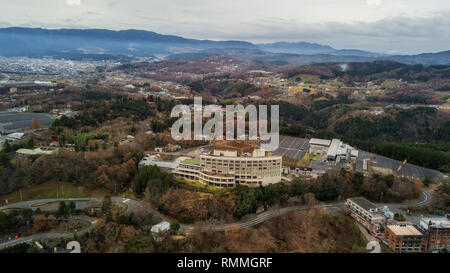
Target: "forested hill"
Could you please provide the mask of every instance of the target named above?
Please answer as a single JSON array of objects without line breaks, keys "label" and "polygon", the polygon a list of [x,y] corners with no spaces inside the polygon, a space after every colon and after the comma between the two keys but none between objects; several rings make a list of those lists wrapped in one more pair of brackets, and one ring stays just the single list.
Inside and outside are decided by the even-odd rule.
[{"label": "forested hill", "polygon": [[281,71],[285,77],[292,77],[299,74],[305,74],[320,75],[322,79],[326,79],[340,77],[345,77],[350,80],[355,81],[364,81],[390,79],[400,79],[408,81],[420,81],[425,82],[431,80],[450,80],[450,65],[434,65],[428,66],[419,64],[413,65],[409,65],[397,62],[389,61],[377,61],[373,62],[357,62],[345,64],[345,65],[332,63],[316,64],[291,68],[282,69]]}]

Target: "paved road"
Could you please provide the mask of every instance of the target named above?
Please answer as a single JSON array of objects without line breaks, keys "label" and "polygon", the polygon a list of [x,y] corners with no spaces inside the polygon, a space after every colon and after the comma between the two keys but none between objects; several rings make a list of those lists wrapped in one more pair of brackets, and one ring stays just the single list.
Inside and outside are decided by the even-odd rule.
[{"label": "paved road", "polygon": [[64,201],[68,202],[73,201],[76,203],[76,209],[83,209],[86,207],[90,207],[90,205],[86,205],[86,203],[93,202],[93,201],[98,202],[102,202],[103,198],[55,198],[51,199],[44,199],[28,201],[17,203],[10,204],[0,207],[0,210],[11,209],[30,209],[35,210],[39,207],[44,204],[56,203],[57,202]]},{"label": "paved road", "polygon": [[[188,225],[182,224],[180,229],[184,231],[190,231],[197,229],[204,231],[212,230],[213,231],[223,231],[228,229],[237,227],[242,228],[250,227],[259,224],[276,217],[295,211],[307,210],[312,207],[304,206],[294,206],[278,209],[272,209],[259,214],[251,218],[236,223],[222,224],[196,225]],[[103,198],[60,198],[58,199],[47,199],[28,201],[0,207],[0,210],[9,209],[37,209],[40,204],[50,203],[64,201],[74,201],[78,209],[87,208],[91,206],[97,206],[102,202]],[[137,200],[119,197],[111,197],[113,203],[123,203],[127,205],[127,213],[133,213],[139,216],[144,216],[150,213],[159,217],[163,220],[167,221],[166,217],[157,211],[146,206]],[[12,241],[0,243],[0,249],[22,243],[29,242],[33,240],[49,239],[54,238],[69,238],[74,235],[71,233],[46,233],[44,234],[38,234]],[[416,201],[398,204],[380,204],[388,206],[394,212],[410,206],[423,206],[431,202],[431,196],[427,191],[423,190],[420,199]],[[331,212],[337,212],[343,210],[344,206],[344,201],[339,202],[333,202],[323,203],[319,205]],[[71,219],[91,222],[91,225],[86,229],[78,232],[78,235],[82,235],[96,228],[97,221],[92,218],[84,216],[76,216]]]},{"label": "paved road", "polygon": [[417,202],[412,204],[414,206],[424,206],[430,203],[432,198],[431,194],[428,191],[424,190],[423,190],[421,195],[421,199]]},{"label": "paved road", "polygon": [[[34,240],[54,239],[59,238],[72,238],[75,233],[66,233],[50,232],[48,233],[39,234],[28,236],[26,237],[0,243],[0,249],[1,249],[24,243],[28,243]],[[69,218],[69,220],[75,220],[84,221],[90,223],[90,226],[87,228],[76,233],[81,236],[95,229],[97,224],[97,220],[86,216],[74,216]]]},{"label": "paved road", "polygon": [[[373,166],[378,167],[386,168],[392,170],[394,174],[397,172],[397,168],[403,163],[401,161],[395,160],[390,158],[360,150],[359,153],[357,163],[357,170],[362,171],[363,165],[362,163],[363,159],[370,159],[372,156],[374,160],[373,162]],[[444,177],[444,175],[438,171],[418,166],[413,164],[407,163],[405,167],[407,175],[409,179],[417,178],[423,180],[427,175],[433,179],[440,179]]]},{"label": "paved road", "polygon": [[[208,230],[217,231],[223,231],[228,229],[237,227],[242,228],[251,227],[269,220],[276,217],[281,216],[288,213],[296,211],[301,211],[306,210],[313,207],[303,206],[297,206],[293,207],[289,207],[278,209],[270,210],[259,214],[255,217],[235,223],[214,225],[204,225],[200,226],[188,225],[181,225],[180,229],[186,231],[191,231],[197,229],[203,231],[210,231]],[[315,207],[323,207],[327,210],[332,212],[339,211],[343,209],[344,202],[340,202],[341,203],[319,205]]]}]

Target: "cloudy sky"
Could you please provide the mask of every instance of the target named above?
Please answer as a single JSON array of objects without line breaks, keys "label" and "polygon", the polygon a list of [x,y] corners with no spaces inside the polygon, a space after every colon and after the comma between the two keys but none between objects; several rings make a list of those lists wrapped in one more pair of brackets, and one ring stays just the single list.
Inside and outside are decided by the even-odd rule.
[{"label": "cloudy sky", "polygon": [[435,52],[450,49],[450,0],[257,0],[0,0],[2,14],[0,18],[0,27],[15,26],[54,28],[82,28],[137,29],[149,30],[164,34],[172,34],[192,38],[223,40],[244,40],[254,42],[295,41],[307,41],[330,45],[338,49],[353,48],[390,53],[410,53]]}]

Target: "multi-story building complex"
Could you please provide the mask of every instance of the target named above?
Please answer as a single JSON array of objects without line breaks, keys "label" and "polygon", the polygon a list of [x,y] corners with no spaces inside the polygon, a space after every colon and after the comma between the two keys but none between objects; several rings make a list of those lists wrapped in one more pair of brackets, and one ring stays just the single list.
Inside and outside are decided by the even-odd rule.
[{"label": "multi-story building complex", "polygon": [[211,154],[205,154],[201,155],[199,160],[183,160],[173,172],[174,176],[192,180],[197,180],[204,184],[219,187],[232,187],[239,184],[255,187],[261,185],[267,185],[277,183],[281,181],[282,167],[282,156],[266,156],[265,150],[254,150],[251,156],[238,156],[236,151],[220,151],[216,150]]},{"label": "multi-story building complex", "polygon": [[400,252],[413,252],[450,250],[450,220],[445,217],[421,217],[420,224],[414,225],[408,222],[398,222],[393,219],[393,215],[386,206],[381,208],[362,197],[348,198],[345,205],[345,212],[353,218],[357,222],[366,228],[374,236],[385,241],[393,251]]},{"label": "multi-story building complex", "polygon": [[383,233],[382,229],[382,225],[386,223],[392,216],[390,212],[386,209],[382,209],[378,207],[374,204],[366,199],[362,197],[357,197],[353,198],[346,199],[345,212],[348,214],[364,227],[372,234],[380,238],[382,237]]},{"label": "multi-story building complex", "polygon": [[424,233],[414,226],[408,223],[408,224],[391,225],[387,225],[385,231],[385,239],[392,250],[396,252],[420,252],[426,249],[426,238],[424,235]]},{"label": "multi-story building complex", "polygon": [[426,249],[430,251],[443,250],[443,249],[450,250],[450,220],[444,217],[424,217],[420,219],[420,226],[426,233]]},{"label": "multi-story building complex", "polygon": [[320,156],[324,156],[326,160],[331,161],[342,161],[340,160],[350,161],[356,159],[358,156],[358,150],[354,148],[349,145],[344,143],[339,139],[335,139],[331,140],[317,139],[314,138],[309,141],[309,153],[313,155]]}]

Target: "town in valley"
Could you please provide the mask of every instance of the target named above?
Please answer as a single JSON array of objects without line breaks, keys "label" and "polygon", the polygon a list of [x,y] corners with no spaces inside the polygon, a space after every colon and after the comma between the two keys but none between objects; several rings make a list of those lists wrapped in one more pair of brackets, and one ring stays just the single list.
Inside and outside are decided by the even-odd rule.
[{"label": "town in valley", "polygon": [[[0,253],[371,253],[376,245],[381,253],[448,253],[450,249],[450,58],[448,34],[450,26],[446,18],[433,34],[418,20],[403,24],[398,36],[379,26],[386,24],[396,28],[395,14],[404,14],[386,1],[363,1],[355,11],[337,9],[336,13],[305,9],[296,3],[282,13],[277,5],[261,4],[257,11],[248,10],[250,24],[234,25],[231,13],[216,14],[216,8],[194,19],[185,13],[186,4],[166,4],[174,9],[161,8],[160,14],[185,21],[162,19],[146,21],[143,11],[152,12],[160,7],[140,3],[135,5],[109,4],[95,12],[98,4],[75,1],[61,1],[64,7],[47,6],[47,0],[42,5],[71,19],[56,23],[48,21],[46,11],[32,11],[36,20],[29,24],[18,13],[19,4],[8,3],[6,9],[17,15],[16,19],[7,15],[0,23]],[[271,267],[272,258],[195,258],[180,256],[178,267],[204,271],[221,267],[252,268]],[[228,117],[227,106],[239,106],[228,124],[236,138],[230,140],[217,125],[208,127],[212,119]],[[174,109],[189,109],[187,139],[175,139],[173,129],[187,117]],[[312,22],[328,16],[332,20],[317,27],[290,16],[290,9],[300,11]],[[262,120],[276,135],[276,148],[267,150],[269,140],[260,134]],[[200,106],[199,128],[210,128],[216,135],[212,139],[194,130],[197,125],[190,118]],[[255,124],[249,109],[262,109],[266,105],[269,115]],[[421,4],[407,4],[406,13],[412,15]],[[378,18],[386,6],[394,17]],[[450,11],[450,6],[444,3],[437,11]],[[209,106],[215,106],[215,113],[208,116]],[[254,13],[266,14],[260,22]],[[249,8],[240,3],[238,13]],[[352,18],[341,18],[338,11],[345,13]],[[319,18],[309,18],[307,10]],[[434,9],[427,5],[424,14]],[[240,132],[239,115],[244,128]],[[142,11],[130,10],[141,5]],[[195,104],[199,97],[203,105]]]}]

